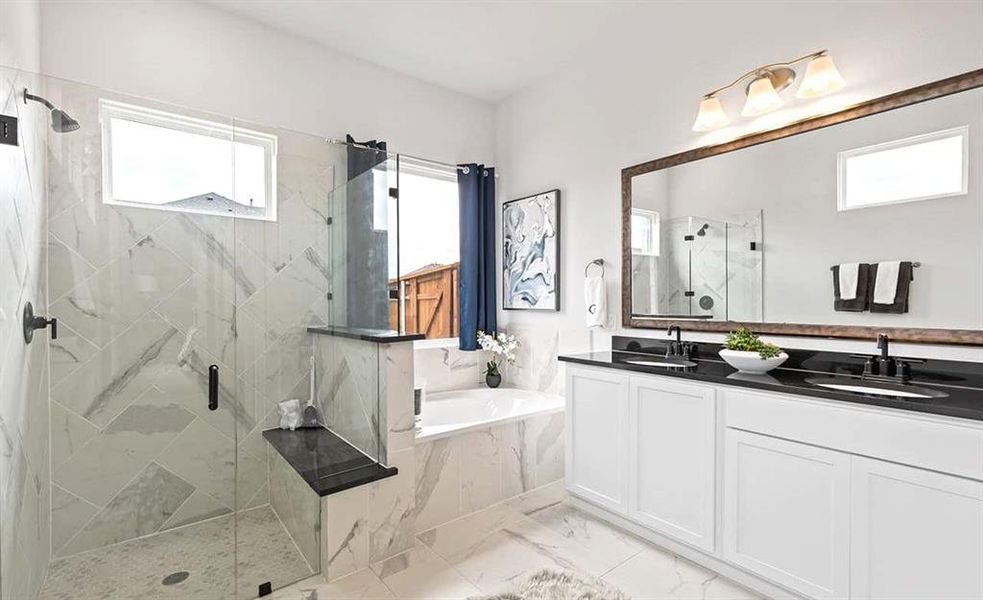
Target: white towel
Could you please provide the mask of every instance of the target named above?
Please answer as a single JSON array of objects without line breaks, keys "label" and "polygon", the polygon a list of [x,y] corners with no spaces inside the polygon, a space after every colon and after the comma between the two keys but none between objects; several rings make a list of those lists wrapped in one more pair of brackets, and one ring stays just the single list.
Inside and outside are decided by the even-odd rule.
[{"label": "white towel", "polygon": [[899,275],[901,261],[889,261],[887,262],[880,262],[877,267],[873,302],[877,304],[893,304],[896,299]]},{"label": "white towel", "polygon": [[606,289],[604,277],[593,275],[585,278],[584,286],[586,311],[586,324],[588,328],[597,327],[604,327],[606,315]]},{"label": "white towel", "polygon": [[848,263],[846,264],[840,264],[838,270],[839,287],[841,300],[856,300],[858,289],[859,263]]}]

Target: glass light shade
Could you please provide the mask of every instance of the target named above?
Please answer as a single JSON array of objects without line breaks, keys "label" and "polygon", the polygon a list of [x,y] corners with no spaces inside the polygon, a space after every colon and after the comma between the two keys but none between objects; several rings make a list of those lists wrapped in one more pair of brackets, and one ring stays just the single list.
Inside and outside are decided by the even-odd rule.
[{"label": "glass light shade", "polygon": [[730,121],[725,112],[719,99],[714,96],[703,98],[700,104],[697,117],[692,128],[693,131],[702,132],[713,130],[728,125]]},{"label": "glass light shade", "polygon": [[830,94],[840,90],[845,86],[845,82],[829,55],[820,55],[808,63],[803,81],[796,93],[796,98],[814,98]]},{"label": "glass light shade", "polygon": [[761,115],[772,111],[782,106],[784,102],[780,97],[768,77],[762,76],[752,82],[748,89],[747,99],[741,114],[746,117]]}]

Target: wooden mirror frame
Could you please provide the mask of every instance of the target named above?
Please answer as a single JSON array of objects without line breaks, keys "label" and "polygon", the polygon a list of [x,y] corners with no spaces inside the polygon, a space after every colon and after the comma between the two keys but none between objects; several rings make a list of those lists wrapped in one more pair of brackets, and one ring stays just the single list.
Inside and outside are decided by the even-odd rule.
[{"label": "wooden mirror frame", "polygon": [[881,333],[887,334],[895,341],[979,346],[983,344],[983,330],[806,324],[792,323],[749,322],[662,318],[641,318],[633,316],[631,308],[632,297],[630,219],[632,205],[631,186],[632,177],[723,154],[928,101],[983,86],[983,68],[866,101],[831,114],[817,116],[789,124],[778,129],[753,134],[724,143],[702,147],[624,168],[621,173],[622,199],[622,323],[625,328],[663,329],[676,324],[686,330],[721,332],[731,331],[742,325],[762,334],[874,340]]}]

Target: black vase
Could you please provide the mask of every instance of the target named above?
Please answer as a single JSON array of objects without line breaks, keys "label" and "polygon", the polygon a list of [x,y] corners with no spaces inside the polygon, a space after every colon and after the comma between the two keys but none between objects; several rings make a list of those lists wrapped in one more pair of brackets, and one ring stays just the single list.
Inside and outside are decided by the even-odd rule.
[{"label": "black vase", "polygon": [[502,381],[502,377],[500,373],[492,374],[488,373],[490,374],[486,374],[486,384],[491,388],[495,388],[499,387]]}]

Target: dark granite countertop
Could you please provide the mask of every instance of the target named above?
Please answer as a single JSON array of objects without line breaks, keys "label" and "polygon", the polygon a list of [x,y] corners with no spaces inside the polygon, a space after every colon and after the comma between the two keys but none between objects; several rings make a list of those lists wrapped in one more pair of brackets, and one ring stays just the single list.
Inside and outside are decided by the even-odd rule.
[{"label": "dark granite countertop", "polygon": [[272,429],[263,431],[263,436],[311,487],[321,497],[396,475],[399,471],[394,467],[384,467],[326,428],[314,428],[302,428],[294,430]]},{"label": "dark granite countertop", "polygon": [[385,344],[420,340],[425,339],[425,334],[401,334],[396,331],[390,330],[359,328],[339,327],[308,327],[307,332],[314,334],[333,336]]},{"label": "dark granite countertop", "polygon": [[[877,406],[977,420],[983,420],[983,379],[966,372],[983,366],[972,363],[956,363],[952,361],[935,361],[941,368],[937,372],[922,368],[914,373],[911,384],[945,392],[948,397],[927,399],[903,398],[837,391],[815,386],[807,382],[807,378],[826,376],[849,377],[859,379],[859,366],[849,363],[840,363],[830,356],[835,353],[813,353],[790,351],[790,359],[785,363],[797,368],[781,367],[761,376],[741,373],[719,359],[714,359],[716,345],[706,345],[693,360],[697,363],[695,367],[683,368],[667,368],[626,364],[624,360],[645,358],[647,354],[632,352],[599,352],[559,356],[561,361],[740,387],[808,396],[851,403]],[[945,369],[946,365],[958,365]]]}]

